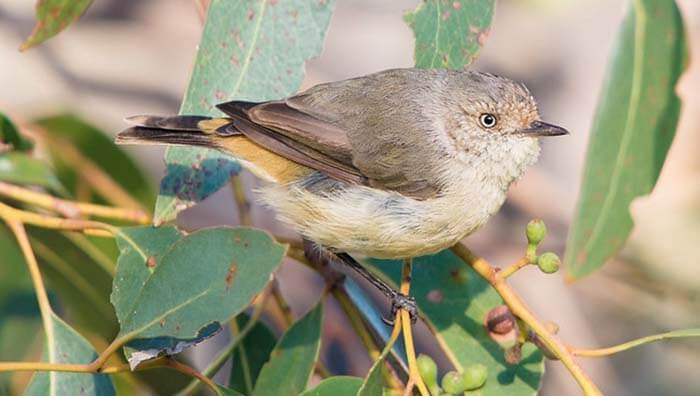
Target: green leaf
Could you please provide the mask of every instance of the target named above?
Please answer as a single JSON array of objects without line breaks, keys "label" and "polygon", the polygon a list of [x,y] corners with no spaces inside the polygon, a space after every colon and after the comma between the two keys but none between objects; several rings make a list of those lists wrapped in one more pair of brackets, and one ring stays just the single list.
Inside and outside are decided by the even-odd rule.
[{"label": "green leaf", "polygon": [[[113,309],[110,304],[109,300],[112,278],[109,268],[101,267],[99,263],[80,246],[75,244],[74,240],[83,240],[89,244],[86,238],[82,235],[71,233],[62,233],[37,227],[27,227],[31,243],[38,260],[48,288],[59,301],[61,308],[61,312],[65,312],[64,318],[73,326],[83,332],[87,331],[100,336],[106,341],[112,340],[118,328]],[[112,260],[108,256],[103,260]]]},{"label": "green leaf", "polygon": [[284,254],[284,247],[278,244],[265,232],[251,229],[215,228],[202,230],[183,236],[173,227],[133,227],[123,229],[116,240],[121,252],[113,287],[112,301],[120,324],[119,340],[128,342],[127,357],[133,366],[162,352],[175,353],[216,333],[221,326],[248,306],[250,300],[263,288],[279,265]]},{"label": "green leaf", "polygon": [[[277,341],[277,339],[264,323],[258,321],[234,351],[232,355],[232,363],[229,381],[229,387],[245,394],[250,394],[264,364],[268,361]],[[250,318],[245,314],[240,314],[236,319],[239,329],[243,328]],[[234,333],[233,337],[237,337]]]},{"label": "green leaf", "polygon": [[7,116],[1,113],[0,114],[0,144],[8,144],[12,146],[13,150],[26,152],[33,148],[33,143],[29,140],[23,137],[17,130],[15,126]]},{"label": "green leaf", "polygon": [[[2,360],[13,361],[19,361],[26,360],[33,344],[41,330],[41,322],[36,298],[23,255],[12,232],[2,223],[0,227],[0,255],[2,259],[0,266],[0,356]],[[11,395],[12,373],[0,373],[0,395]]]},{"label": "green leaf", "polygon": [[576,215],[570,229],[565,258],[570,278],[577,279],[591,273],[600,267],[623,246],[633,226],[628,206],[636,198],[652,191],[661,170],[669,147],[674,137],[681,104],[675,92],[675,86],[687,63],[687,49],[682,18],[674,0],[637,0],[630,3],[630,10],[621,27],[592,128]]},{"label": "green leaf", "polygon": [[244,395],[240,393],[235,390],[227,388],[217,384],[216,387],[217,385],[218,394],[222,396],[242,396]]},{"label": "green leaf", "polygon": [[[320,53],[324,36],[334,5],[334,0],[290,0],[282,1],[264,0],[238,1],[211,0],[207,18],[188,89],[185,95],[180,114],[220,115],[213,105],[233,99],[259,101],[283,98],[296,92],[304,76],[304,62]],[[162,181],[155,212],[155,221],[159,224],[173,219],[179,211],[195,204],[221,188],[241,167],[231,157],[212,150],[171,147],[166,154],[167,173]]]},{"label": "green leaf", "polygon": [[[104,396],[115,395],[115,389],[109,376],[102,374],[68,373],[60,372],[37,372],[33,377],[25,393],[26,396],[63,395],[94,395]],[[92,346],[80,335],[51,311],[49,316],[50,322],[45,324],[46,334],[46,344],[44,356],[44,360],[51,363],[87,364],[96,359],[97,355]]]},{"label": "green leaf", "polygon": [[31,34],[19,49],[22,51],[39,44],[54,36],[76,20],[85,12],[92,2],[92,0],[37,0],[36,9],[36,14],[37,22]]},{"label": "green leaf", "polygon": [[[522,351],[522,361],[517,365],[510,365],[505,361],[503,350],[490,339],[483,325],[487,313],[493,308],[503,303],[497,293],[476,273],[447,249],[435,255],[422,257],[414,259],[411,293],[416,299],[419,308],[451,363],[459,371],[469,365],[480,363],[488,366],[488,378],[484,387],[480,389],[483,396],[496,395],[535,395],[540,385],[544,369],[543,356],[536,347],[530,344],[525,344]],[[396,284],[400,278],[401,263],[397,261],[381,260],[372,260],[371,264]]]},{"label": "green leaf", "polygon": [[45,187],[62,194],[65,194],[65,189],[54,174],[54,170],[45,162],[31,157],[25,153],[17,152],[0,153],[0,181],[5,181],[10,183]]},{"label": "green leaf", "polygon": [[357,377],[345,376],[335,376],[333,377],[327,378],[320,382],[315,388],[308,390],[301,394],[301,396],[352,396],[356,395],[362,383],[362,379]]},{"label": "green leaf", "polygon": [[419,68],[439,68],[460,69],[473,62],[488,36],[495,5],[495,0],[425,0],[414,11],[406,13],[404,19],[414,32],[415,40],[415,66]]},{"label": "green leaf", "polygon": [[314,366],[319,354],[321,338],[321,329],[323,313],[323,305],[320,301],[314,308],[292,325],[279,341],[272,352],[270,360],[263,366],[253,392],[253,396],[275,395],[280,396],[295,396],[303,392],[313,372]]},{"label": "green leaf", "polygon": [[[50,133],[48,138],[71,143],[86,158],[90,160],[108,175],[127,192],[146,207],[153,207],[155,192],[151,184],[136,163],[99,128],[73,114],[62,114],[35,120],[35,123],[46,129]],[[79,175],[78,170],[72,163],[66,161],[66,157],[72,155],[59,145],[47,144],[58,177],[74,196],[76,195]],[[92,201],[107,202],[104,197],[95,196]]]},{"label": "green leaf", "polygon": [[382,368],[384,365],[384,361],[386,357],[391,350],[391,348],[386,348],[379,357],[373,364],[364,380],[362,382],[356,393],[357,396],[374,396],[383,394],[384,386],[384,382],[382,376]]}]

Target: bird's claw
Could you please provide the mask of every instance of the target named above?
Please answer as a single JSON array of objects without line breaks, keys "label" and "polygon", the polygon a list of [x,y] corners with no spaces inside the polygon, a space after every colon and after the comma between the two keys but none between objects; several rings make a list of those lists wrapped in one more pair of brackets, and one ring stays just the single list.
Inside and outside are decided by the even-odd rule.
[{"label": "bird's claw", "polygon": [[381,318],[383,322],[389,326],[393,326],[395,322],[395,318],[399,310],[405,310],[409,315],[411,319],[412,324],[416,323],[417,319],[417,305],[414,297],[410,296],[397,292],[393,292],[391,296],[391,319],[384,317]]}]

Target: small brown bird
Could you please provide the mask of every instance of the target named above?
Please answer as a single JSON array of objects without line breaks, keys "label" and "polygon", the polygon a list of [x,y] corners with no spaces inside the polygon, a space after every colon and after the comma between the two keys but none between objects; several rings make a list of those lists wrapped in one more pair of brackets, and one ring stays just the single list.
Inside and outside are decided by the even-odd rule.
[{"label": "small brown bird", "polygon": [[137,116],[128,119],[136,125],[118,134],[117,143],[193,145],[218,149],[238,159],[246,169],[270,183],[258,191],[261,201],[275,210],[279,219],[301,233],[304,238],[328,249],[359,271],[364,270],[345,253],[357,253],[380,258],[404,258],[434,253],[454,244],[482,226],[503,205],[509,185],[539,158],[539,137],[568,134],[565,129],[541,121],[535,101],[525,86],[506,78],[473,71],[395,69],[343,81],[321,84],[286,99],[260,103],[234,101],[216,105],[227,117],[176,116],[172,117]]}]

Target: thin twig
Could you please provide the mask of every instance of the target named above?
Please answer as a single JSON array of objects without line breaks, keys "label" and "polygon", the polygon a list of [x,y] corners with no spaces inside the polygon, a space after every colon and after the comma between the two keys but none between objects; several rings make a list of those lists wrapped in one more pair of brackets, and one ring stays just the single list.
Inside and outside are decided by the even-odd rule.
[{"label": "thin twig", "polygon": [[688,329],[686,330],[678,330],[644,337],[636,339],[620,344],[605,348],[591,349],[581,349],[572,347],[568,347],[571,354],[576,356],[596,358],[609,356],[639,346],[649,343],[663,340],[673,338],[696,337],[700,336],[700,329]]},{"label": "thin twig", "polygon": [[183,363],[176,361],[174,358],[170,357],[165,360],[164,367],[168,367],[187,375],[197,378],[202,383],[206,384],[215,395],[219,395],[219,391],[215,383],[209,378],[193,368]]},{"label": "thin twig", "polygon": [[127,209],[100,205],[89,203],[77,202],[61,199],[48,194],[30,190],[25,188],[2,182],[0,182],[0,195],[19,201],[54,211],[68,218],[76,218],[81,215],[86,216],[93,216],[143,224],[149,224],[151,220],[149,215],[139,209]]},{"label": "thin twig", "polygon": [[487,281],[499,294],[514,315],[527,324],[537,335],[542,342],[564,365],[578,383],[586,395],[602,395],[601,391],[588,377],[574,360],[573,356],[565,345],[548,330],[546,326],[537,319],[525,305],[521,299],[487,261],[477,257],[463,244],[459,243],[450,248],[453,252]]},{"label": "thin twig", "polygon": [[80,231],[93,235],[104,236],[105,234],[109,236],[115,235],[119,232],[117,228],[108,224],[96,221],[75,219],[67,219],[43,215],[35,213],[17,209],[0,202],[0,217],[8,220],[12,220],[45,228],[54,229],[59,229],[69,231]]},{"label": "thin twig", "polygon": [[[202,374],[207,377],[213,377],[225,363],[233,352],[245,338],[255,325],[259,319],[270,294],[269,289],[267,289],[263,294],[258,303],[255,307],[249,319],[236,337],[229,342],[204,370]],[[198,381],[194,381],[187,384],[189,385],[178,394],[182,395],[187,395],[192,394],[200,384]]]},{"label": "thin twig", "polygon": [[[350,299],[342,284],[338,284],[330,288],[330,292],[339,304],[341,308],[348,318],[354,330],[367,350],[372,361],[379,359],[381,355],[379,348],[374,339],[368,330],[364,321],[361,316],[360,312]],[[291,247],[287,252],[287,256],[313,269],[319,270],[313,267],[304,254],[302,250]],[[383,370],[383,375],[387,384],[393,388],[397,388],[401,386],[399,379],[392,375],[389,370]],[[396,322],[400,330],[400,325],[397,314]]]},{"label": "thin twig", "polygon": [[110,357],[124,345],[129,340],[125,337],[121,337],[114,340],[109,344],[105,350],[103,350],[93,362],[87,365],[90,371],[96,372],[100,372],[104,365]]},{"label": "thin twig", "polygon": [[234,175],[230,181],[233,194],[236,205],[238,210],[239,218],[239,224],[243,226],[248,226],[252,225],[252,219],[250,211],[251,206],[246,196],[245,189],[243,185],[241,180],[240,175]]},{"label": "thin twig", "polygon": [[[409,367],[409,379],[408,384],[415,384],[422,396],[431,396],[418,371],[412,331],[412,323],[410,313],[402,308],[399,312],[402,325],[405,348]],[[405,295],[409,295],[410,290],[412,266],[412,258],[403,259],[402,274],[400,292]]]},{"label": "thin twig", "polygon": [[291,308],[284,298],[279,287],[279,283],[276,278],[272,279],[270,287],[271,293],[275,304],[281,313],[282,318],[286,327],[290,327],[294,320],[292,313]]},{"label": "thin twig", "polygon": [[[6,223],[13,232],[17,240],[26,262],[32,281],[36,294],[39,308],[46,336],[48,340],[53,340],[52,310],[36,257],[31,247],[29,239],[23,224],[17,219],[5,218]],[[51,354],[50,352],[49,357],[53,361]]]},{"label": "thin twig", "polygon": [[530,260],[526,256],[518,260],[514,263],[507,267],[501,270],[497,274],[497,276],[503,279],[505,279],[512,275],[519,270],[526,266],[531,264]]}]

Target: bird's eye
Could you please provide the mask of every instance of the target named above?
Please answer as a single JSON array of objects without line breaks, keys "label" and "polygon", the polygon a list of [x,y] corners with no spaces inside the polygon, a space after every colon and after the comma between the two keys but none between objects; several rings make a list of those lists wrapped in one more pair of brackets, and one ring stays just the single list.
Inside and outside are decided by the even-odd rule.
[{"label": "bird's eye", "polygon": [[495,115],[488,113],[483,113],[485,114],[481,114],[479,120],[481,125],[485,128],[491,128],[495,126],[497,122],[497,119]]}]

